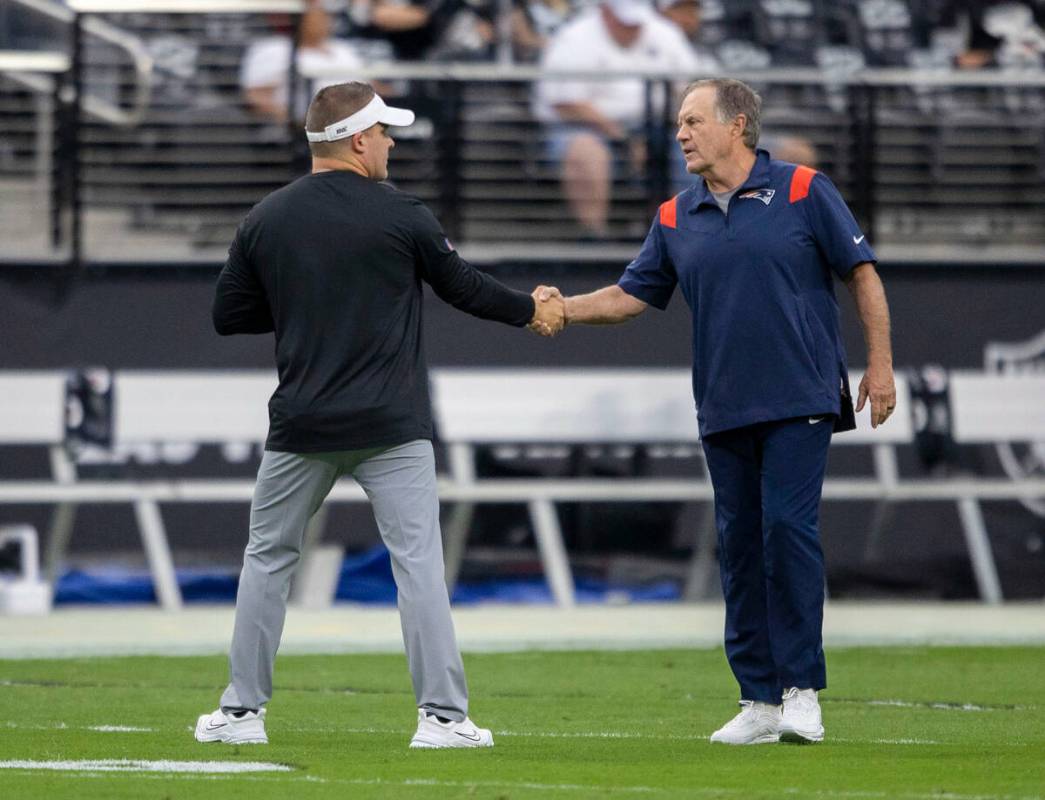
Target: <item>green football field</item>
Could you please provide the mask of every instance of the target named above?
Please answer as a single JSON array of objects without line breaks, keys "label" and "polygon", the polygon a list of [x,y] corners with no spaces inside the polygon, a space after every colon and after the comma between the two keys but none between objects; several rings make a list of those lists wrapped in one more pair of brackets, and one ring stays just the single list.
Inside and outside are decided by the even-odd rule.
[{"label": "green football field", "polygon": [[[828,651],[830,689],[821,695],[827,738],[821,745],[711,746],[706,736],[735,712],[736,691],[721,651],[542,652],[466,655],[475,721],[494,730],[495,748],[464,751],[411,751],[406,747],[416,720],[404,658],[390,655],[290,656],[278,659],[275,698],[269,705],[267,747],[195,744],[190,730],[198,714],[213,709],[226,675],[223,657],[152,657],[0,662],[0,798],[281,798],[688,798],[936,798],[954,800],[1045,797],[1045,648],[863,648]],[[256,761],[282,771],[215,773],[197,770],[241,767]],[[65,770],[42,769],[59,761]],[[125,771],[143,766],[162,771]]]}]

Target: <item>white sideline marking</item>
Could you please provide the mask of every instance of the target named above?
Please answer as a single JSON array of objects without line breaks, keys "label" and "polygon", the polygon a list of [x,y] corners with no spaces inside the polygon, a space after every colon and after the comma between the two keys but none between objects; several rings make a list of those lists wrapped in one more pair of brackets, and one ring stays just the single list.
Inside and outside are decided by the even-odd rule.
[{"label": "white sideline marking", "polygon": [[63,722],[48,724],[25,724],[8,721],[2,724],[7,729],[34,730],[85,730],[99,732],[157,732],[156,728],[130,726],[112,725],[78,726],[70,726]]},{"label": "white sideline marking", "polygon": [[95,726],[89,726],[85,729],[92,731],[101,732],[155,732],[155,729],[146,727],[125,726],[117,725],[99,725]]},{"label": "white sideline marking", "polygon": [[11,729],[34,730],[66,730],[70,728],[63,722],[48,724],[25,724],[9,721],[4,723],[4,727]]},{"label": "white sideline marking", "polygon": [[0,761],[0,769],[35,770],[89,772],[151,772],[174,773],[232,773],[255,772],[289,772],[293,769],[285,765],[262,762],[183,761],[151,761],[120,759],[97,760],[38,761],[28,760]]}]

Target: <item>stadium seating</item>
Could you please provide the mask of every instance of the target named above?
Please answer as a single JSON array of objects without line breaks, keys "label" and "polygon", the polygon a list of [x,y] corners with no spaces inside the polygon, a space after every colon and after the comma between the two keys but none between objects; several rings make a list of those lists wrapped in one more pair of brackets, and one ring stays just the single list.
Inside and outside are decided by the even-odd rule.
[{"label": "stadium seating", "polygon": [[[920,1],[867,0],[827,3],[804,0],[706,2],[703,36],[728,73],[746,76],[766,94],[764,129],[768,135],[801,137],[815,146],[819,164],[849,198],[875,204],[857,211],[877,219],[876,244],[894,244],[907,252],[930,245],[956,248],[1045,241],[1040,205],[1045,144],[1041,134],[1045,111],[1039,76],[955,76],[955,86],[931,72],[950,65],[959,42],[924,28],[931,15]],[[85,114],[79,144],[81,199],[86,209],[88,256],[104,260],[144,255],[186,261],[221,257],[237,222],[254,202],[302,172],[304,153],[296,129],[262,120],[246,111],[239,87],[238,69],[247,43],[271,31],[271,18],[260,11],[233,13],[91,13],[84,41]],[[556,172],[541,156],[540,130],[529,109],[533,67],[476,66],[470,73],[416,66],[420,78],[406,82],[402,65],[388,66],[428,124],[416,139],[401,138],[394,156],[393,178],[401,188],[429,202],[458,245],[496,246],[524,255],[534,243],[575,245],[578,231],[568,221]],[[52,153],[60,112],[46,75],[0,68],[0,171],[17,229],[46,222],[48,214],[19,214],[18,209],[50,205],[69,206],[69,146]],[[632,242],[643,237],[661,185],[652,173],[636,177],[622,170],[614,188],[611,217],[614,239]],[[894,78],[860,70],[859,65],[918,68]],[[144,88],[150,101],[134,125],[127,120]],[[146,81],[136,71],[144,57],[152,66]],[[64,178],[52,187],[49,177],[56,165]],[[98,22],[119,36],[98,35]],[[311,91],[299,75],[299,92]]]}]

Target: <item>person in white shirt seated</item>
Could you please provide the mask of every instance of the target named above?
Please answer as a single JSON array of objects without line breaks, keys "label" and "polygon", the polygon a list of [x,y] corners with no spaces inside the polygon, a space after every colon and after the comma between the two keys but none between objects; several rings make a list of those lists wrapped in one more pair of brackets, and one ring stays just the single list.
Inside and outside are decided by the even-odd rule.
[{"label": "person in white shirt seated", "polygon": [[[601,238],[609,235],[608,223],[613,172],[613,148],[627,152],[633,171],[646,171],[646,84],[642,77],[604,80],[546,77],[537,83],[534,105],[537,118],[545,124],[548,137],[547,156],[560,165],[564,194],[574,217],[590,238]],[[554,34],[540,63],[545,71],[657,71],[674,75],[682,83],[703,76],[693,48],[676,25],[655,13],[647,0],[606,0],[581,12]],[[664,98],[655,92],[654,114],[662,116]],[[677,145],[670,141],[668,150],[684,172]]]},{"label": "person in white shirt seated", "polygon": [[655,0],[657,9],[663,17],[678,26],[686,38],[694,48],[698,71],[707,74],[718,74],[721,70],[718,60],[699,44],[701,25],[703,20],[701,0]]},{"label": "person in white shirt seated", "polygon": [[[301,106],[293,111],[296,120],[303,120],[308,104],[315,92],[326,86],[344,82],[356,77],[364,65],[363,60],[349,41],[332,38],[332,19],[319,0],[311,0],[300,20],[297,55],[298,74],[312,70],[334,70],[336,75],[312,81],[309,89],[297,93],[297,101]],[[288,86],[292,39],[285,35],[275,35],[255,42],[246,51],[240,68],[240,83],[247,106],[254,113],[274,123],[288,124],[289,103]]]}]

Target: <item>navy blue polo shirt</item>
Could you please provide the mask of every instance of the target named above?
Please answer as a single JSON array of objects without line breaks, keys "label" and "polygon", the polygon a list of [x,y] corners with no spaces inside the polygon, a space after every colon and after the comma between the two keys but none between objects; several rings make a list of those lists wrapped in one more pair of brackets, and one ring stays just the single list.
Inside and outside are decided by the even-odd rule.
[{"label": "navy blue polo shirt", "polygon": [[626,293],[663,310],[678,284],[692,312],[693,346],[693,388],[702,436],[761,422],[801,416],[840,413],[840,388],[848,385],[846,358],[840,331],[832,273],[844,278],[858,263],[877,261],[874,253],[833,183],[824,175],[809,168],[771,159],[769,153],[759,149],[752,171],[730,200],[725,215],[702,180],[661,206],[639,253],[617,283]]}]

